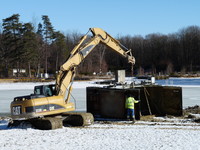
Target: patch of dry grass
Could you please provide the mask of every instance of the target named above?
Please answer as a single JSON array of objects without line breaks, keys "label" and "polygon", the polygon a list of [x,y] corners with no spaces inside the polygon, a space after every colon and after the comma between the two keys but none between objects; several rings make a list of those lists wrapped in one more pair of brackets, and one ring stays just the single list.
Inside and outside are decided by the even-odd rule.
[{"label": "patch of dry grass", "polygon": [[10,83],[15,82],[15,79],[0,79],[0,83]]},{"label": "patch of dry grass", "polygon": [[200,106],[196,105],[195,106],[189,107],[183,110],[183,116],[187,116],[192,113],[193,114],[200,114]]}]

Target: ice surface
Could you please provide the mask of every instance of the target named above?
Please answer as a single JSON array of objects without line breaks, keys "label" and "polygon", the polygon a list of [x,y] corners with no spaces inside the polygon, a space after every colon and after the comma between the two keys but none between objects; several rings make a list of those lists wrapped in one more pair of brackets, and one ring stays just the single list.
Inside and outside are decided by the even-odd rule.
[{"label": "ice surface", "polygon": [[[34,88],[34,86],[40,85],[55,84],[55,82],[18,82],[16,83],[0,83],[0,88],[1,92],[3,89],[3,91],[8,90],[33,90]],[[85,88],[89,86],[105,86],[103,85],[98,85],[94,83],[97,81],[74,81],[72,84],[74,89],[75,88]],[[99,81],[101,81],[100,79]]]},{"label": "ice surface", "polygon": [[194,87],[200,87],[200,78],[168,78],[170,79],[162,80],[156,80],[156,83],[163,85],[178,86]]},{"label": "ice surface", "polygon": [[[29,94],[33,93],[34,86],[41,85],[50,84],[54,84],[54,82],[52,82],[46,83],[42,82],[40,83],[0,83],[0,113],[9,113],[10,111],[10,103],[13,101],[14,97],[26,95],[31,95]],[[73,82],[73,88],[72,92],[71,101],[75,102],[77,111],[86,111],[86,87],[93,86],[95,87],[100,86],[105,86],[103,85],[99,85],[95,84],[95,81],[86,81],[76,82],[77,81]]]},{"label": "ice surface", "polygon": [[[17,96],[28,95],[32,93],[33,93],[34,86],[44,84],[52,84],[55,82],[50,82],[52,83],[0,83],[0,113],[9,113],[10,109],[10,103],[12,102],[13,98]],[[85,111],[86,109],[86,87],[91,87],[91,86],[95,87],[100,86],[106,86],[104,85],[99,85],[95,84],[95,81],[83,81],[79,82],[76,81],[73,83],[73,87],[71,100],[76,103],[76,107],[78,111]],[[182,87],[183,103],[183,107],[185,108],[189,106],[200,105],[200,95],[199,90],[200,92],[200,86],[194,85],[196,86],[191,85],[187,86],[185,85],[181,85]],[[128,81],[132,81],[132,79],[130,78],[125,79]]]}]

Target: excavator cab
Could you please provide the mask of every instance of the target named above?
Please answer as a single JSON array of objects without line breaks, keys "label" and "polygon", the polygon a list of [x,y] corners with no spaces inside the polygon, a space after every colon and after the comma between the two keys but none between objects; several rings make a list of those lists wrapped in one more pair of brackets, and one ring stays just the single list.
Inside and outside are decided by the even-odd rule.
[{"label": "excavator cab", "polygon": [[35,86],[34,91],[34,95],[37,96],[42,96],[47,97],[54,96],[56,94],[55,85],[56,84],[52,84],[48,85],[45,85]]}]

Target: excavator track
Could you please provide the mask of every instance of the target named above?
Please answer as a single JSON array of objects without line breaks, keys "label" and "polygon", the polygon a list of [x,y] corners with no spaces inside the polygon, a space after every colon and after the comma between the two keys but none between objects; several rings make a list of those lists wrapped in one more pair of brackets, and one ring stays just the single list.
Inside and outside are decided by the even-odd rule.
[{"label": "excavator track", "polygon": [[66,126],[64,125],[79,126],[88,126],[93,124],[94,122],[94,118],[92,114],[90,113],[83,113],[77,112],[74,112],[70,113],[64,113],[62,114],[63,118],[66,118],[63,121],[63,125]]},{"label": "excavator track", "polygon": [[93,124],[94,122],[94,118],[92,114],[90,113],[64,113],[57,116],[51,116],[40,118],[36,118],[24,120],[12,120],[8,125],[8,127],[22,127],[27,125],[27,124],[33,128],[39,129],[42,130],[51,130],[61,128],[64,126],[88,126]]}]

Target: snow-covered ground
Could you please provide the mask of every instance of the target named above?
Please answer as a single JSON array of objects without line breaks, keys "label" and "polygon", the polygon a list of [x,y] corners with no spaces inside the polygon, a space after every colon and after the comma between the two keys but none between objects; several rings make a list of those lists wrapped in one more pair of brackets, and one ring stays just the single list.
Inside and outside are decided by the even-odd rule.
[{"label": "snow-covered ground", "polygon": [[9,129],[6,127],[7,121],[0,121],[0,150],[20,150],[31,149],[38,150],[42,149],[51,150],[102,150],[126,150],[131,149],[142,150],[172,150],[176,149],[187,150],[200,150],[200,124],[195,123],[191,123],[161,122],[149,122],[139,121],[134,124],[128,122],[112,123],[104,123],[96,122],[95,124],[88,127],[81,128],[77,127],[63,127],[62,129],[58,129],[49,131],[43,131],[35,129],[30,128],[20,129]]},{"label": "snow-covered ground", "polygon": [[[195,123],[185,119],[163,118],[157,117],[156,119],[162,122],[155,121],[157,122],[137,121],[134,125],[127,121],[115,122],[95,122],[95,124],[88,127],[62,127],[64,128],[48,131],[42,131],[25,126],[21,128],[7,128],[8,120],[0,120],[0,150],[23,150],[27,149],[34,150],[44,149],[49,150],[96,150],[103,149],[116,150],[139,149],[150,150],[154,149],[158,150],[162,149],[165,150],[167,149],[172,150],[176,149],[195,150],[200,150],[200,123]],[[17,83],[13,84],[9,83],[0,83],[0,113],[3,108],[1,107],[6,105],[9,110],[9,104],[12,101],[13,97],[26,94],[28,95],[32,92],[35,85],[45,84],[43,83]],[[86,90],[84,89],[88,86],[96,86],[92,80],[88,82],[74,82],[73,87],[74,97],[80,101],[76,103],[79,111],[85,108]],[[183,98],[187,98],[189,100],[195,100],[194,103],[199,102],[200,96],[199,91],[200,87],[183,87]],[[1,99],[9,97],[9,103],[8,99]]]}]

